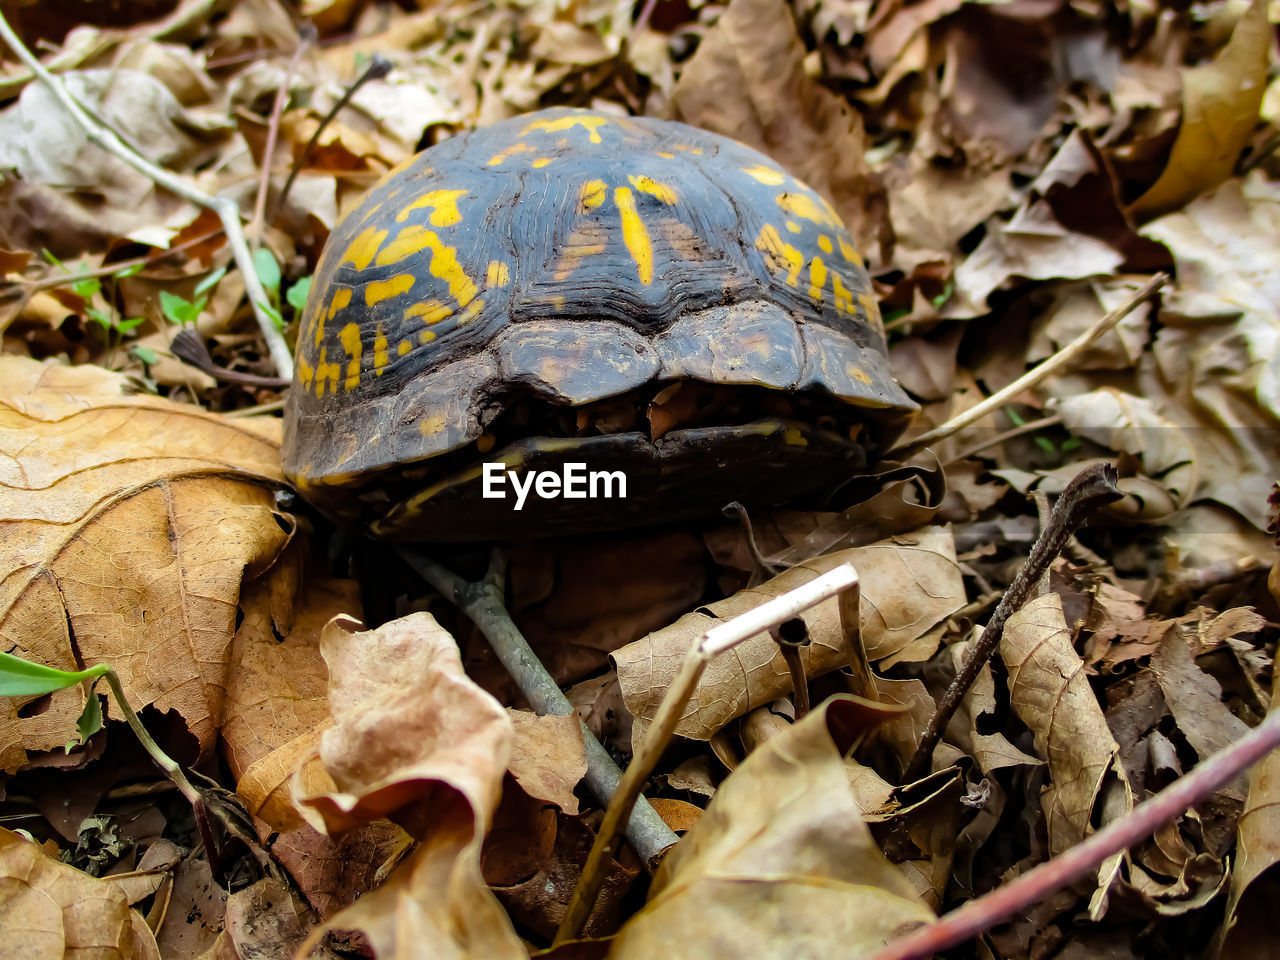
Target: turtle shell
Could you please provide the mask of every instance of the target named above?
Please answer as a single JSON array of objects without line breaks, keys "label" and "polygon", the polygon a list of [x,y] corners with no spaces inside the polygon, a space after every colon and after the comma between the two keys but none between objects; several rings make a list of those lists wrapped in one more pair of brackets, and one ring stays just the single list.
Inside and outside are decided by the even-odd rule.
[{"label": "turtle shell", "polygon": [[[889,372],[883,329],[862,261],[833,206],[770,159],[733,140],[670,121],[552,108],[460,135],[416,155],[384,177],[335,228],[321,257],[299,328],[295,377],[285,414],[284,468],[303,494],[333,516],[360,519],[376,536],[446,540],[537,535],[646,524],[707,513],[734,499],[762,506],[828,490],[894,438],[913,405]],[[627,474],[627,498],[534,499],[521,508],[482,495],[482,463],[499,462],[516,474],[576,462]],[[555,418],[624,394],[641,408],[669,396],[672,383],[694,382],[737,390],[748,400],[720,403],[724,422],[682,421],[665,432],[599,417]]]}]

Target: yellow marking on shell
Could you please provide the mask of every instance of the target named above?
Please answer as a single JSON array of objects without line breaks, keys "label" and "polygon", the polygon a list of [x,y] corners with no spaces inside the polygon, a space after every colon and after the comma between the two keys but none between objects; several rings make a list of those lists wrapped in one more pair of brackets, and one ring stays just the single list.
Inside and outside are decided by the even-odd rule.
[{"label": "yellow marking on shell", "polygon": [[614,201],[621,215],[623,238],[628,250],[637,266],[638,278],[643,285],[649,285],[653,278],[653,252],[648,232],[636,209],[635,201],[631,189],[624,187],[616,187],[613,193]]},{"label": "yellow marking on shell", "polygon": [[476,441],[476,447],[478,452],[483,454],[488,452],[494,447],[496,440],[493,434],[487,433],[483,433]]},{"label": "yellow marking on shell", "polygon": [[419,423],[419,427],[420,431],[424,436],[428,436],[444,432],[448,424],[448,417],[444,414],[438,414],[436,415],[422,418]]},{"label": "yellow marking on shell", "polygon": [[360,376],[360,363],[362,351],[362,345],[359,326],[352,322],[345,325],[341,332],[341,342],[348,356],[347,372],[344,387],[348,393],[354,390],[359,386]]},{"label": "yellow marking on shell", "polygon": [[385,300],[390,299],[405,293],[413,287],[416,278],[411,274],[400,274],[383,281],[373,281],[365,286],[365,302],[368,307],[372,307]]},{"label": "yellow marking on shell", "polygon": [[599,206],[605,202],[607,186],[602,180],[590,180],[582,185],[579,196],[580,212],[584,212]]},{"label": "yellow marking on shell", "polygon": [[832,271],[833,300],[835,308],[842,314],[852,314],[854,303],[850,291],[845,288],[839,273]]},{"label": "yellow marking on shell", "polygon": [[385,229],[381,230],[374,226],[370,226],[360,233],[349,245],[344,252],[339,262],[339,266],[345,263],[352,263],[358,271],[367,268],[387,234]]},{"label": "yellow marking on shell", "polygon": [[510,273],[508,265],[501,261],[494,260],[488,264],[486,276],[486,285],[490,287],[504,287],[508,285],[510,281]]},{"label": "yellow marking on shell", "polygon": [[843,236],[837,236],[837,238],[842,254],[847,261],[859,267],[863,266],[863,258]]},{"label": "yellow marking on shell", "polygon": [[857,297],[858,302],[862,305],[866,314],[868,322],[877,327],[882,327],[882,320],[878,304],[875,299],[866,293],[860,293]]},{"label": "yellow marking on shell", "polygon": [[810,263],[810,278],[809,297],[814,300],[821,300],[823,293],[827,272],[826,266],[821,257],[814,257]]},{"label": "yellow marking on shell", "polygon": [[655,151],[656,155],[662,158],[667,159],[674,159],[675,155],[669,152],[663,151]]},{"label": "yellow marking on shell", "polygon": [[428,234],[434,235],[423,226],[415,224],[404,228],[397,234],[396,238],[381,249],[376,258],[377,265],[381,266],[399,262],[423,250],[428,244],[427,238]]},{"label": "yellow marking on shell", "polygon": [[461,222],[462,216],[457,205],[457,200],[469,192],[465,189],[450,190],[441,189],[430,191],[417,198],[400,210],[396,218],[398,222],[403,223],[415,209],[431,208],[432,212],[429,218],[430,224],[435,227],[453,226]]},{"label": "yellow marking on shell", "polygon": [[871,385],[872,381],[870,377],[859,367],[856,364],[850,363],[846,365],[846,372],[851,378],[860,382],[866,385]]},{"label": "yellow marking on shell", "polygon": [[744,173],[761,183],[770,186],[778,186],[786,181],[787,175],[782,172],[761,164],[748,168],[741,168]]},{"label": "yellow marking on shell", "polygon": [[406,321],[416,317],[421,317],[424,324],[429,326],[437,323],[451,316],[453,312],[451,308],[436,300],[432,299],[411,306],[405,310],[404,317]]},{"label": "yellow marking on shell", "polygon": [[562,248],[561,257],[557,263],[554,276],[557,281],[563,281],[575,271],[585,257],[599,255],[607,249],[606,243],[583,243],[580,239],[582,234],[575,230],[570,236],[568,241]]},{"label": "yellow marking on shell", "polygon": [[341,310],[349,306],[352,296],[352,289],[347,287],[340,287],[333,292],[328,306],[323,315],[317,312],[314,342],[316,347],[320,347],[324,337],[326,322],[331,319]]},{"label": "yellow marking on shell", "polygon": [[788,231],[794,234],[799,234],[802,230],[801,225],[791,220],[786,220],[785,225]]},{"label": "yellow marking on shell", "polygon": [[551,120],[544,119],[531,122],[520,132],[520,137],[534,131],[551,133],[571,130],[580,125],[588,131],[590,142],[596,145],[603,142],[597,129],[610,123],[606,117],[591,115],[573,115]]},{"label": "yellow marking on shell", "polygon": [[366,221],[382,207],[382,203],[380,202],[371,206],[361,217],[359,222],[362,223]]},{"label": "yellow marking on shell", "polygon": [[656,181],[647,176],[630,175],[628,179],[634,188],[639,191],[653,196],[666,205],[675,205],[678,201],[678,197],[674,188],[667,184]]},{"label": "yellow marking on shell", "polygon": [[823,234],[818,237],[817,241],[818,245],[823,252],[829,254],[833,253],[833,245],[830,237],[825,234]]},{"label": "yellow marking on shell", "polygon": [[421,344],[427,344],[436,338],[436,334],[432,331],[424,330],[419,335],[419,340]]},{"label": "yellow marking on shell", "polygon": [[531,165],[534,168],[541,169],[553,162],[554,158],[545,158],[539,158],[534,160]]},{"label": "yellow marking on shell", "polygon": [[765,254],[766,261],[770,269],[776,272],[787,270],[786,282],[793,287],[797,285],[799,276],[804,264],[804,259],[799,250],[783,241],[777,227],[767,223],[761,230],[754,245]]},{"label": "yellow marking on shell", "polygon": [[330,391],[336,394],[338,390],[338,384],[341,373],[341,365],[335,362],[331,363],[327,361],[326,348],[322,347],[316,367],[315,387],[317,397],[322,398],[325,392],[326,384],[330,384]]},{"label": "yellow marking on shell", "polygon": [[374,371],[376,376],[381,377],[389,361],[388,346],[388,341],[385,335],[382,324],[378,322],[374,342]]},{"label": "yellow marking on shell", "polygon": [[792,426],[785,428],[783,437],[786,444],[796,446],[808,446],[808,441],[799,427]]},{"label": "yellow marking on shell", "polygon": [[304,390],[309,390],[314,377],[314,369],[307,361],[305,355],[305,351],[299,351],[295,359],[298,379],[299,383]]},{"label": "yellow marking on shell", "polygon": [[839,229],[842,224],[830,205],[813,196],[804,193],[784,192],[774,198],[783,211],[797,218],[808,220],[819,225]]},{"label": "yellow marking on shell", "polygon": [[408,354],[412,350],[412,345],[408,339],[403,339],[397,345],[397,354],[402,357]]},{"label": "yellow marking on shell", "polygon": [[463,326],[474,320],[484,308],[486,302],[482,299],[476,299],[469,304],[458,317],[457,322],[457,326]]},{"label": "yellow marking on shell", "polygon": [[445,245],[434,233],[428,232],[425,238],[427,248],[431,250],[432,256],[430,267],[430,274],[446,282],[450,294],[460,307],[464,307],[474,299],[478,291],[476,284],[469,277],[457,259],[457,248]]},{"label": "yellow marking on shell", "polygon": [[517,154],[528,152],[532,152],[536,149],[529,144],[522,142],[517,142],[492,157],[488,160],[488,165],[493,166],[498,166]]}]

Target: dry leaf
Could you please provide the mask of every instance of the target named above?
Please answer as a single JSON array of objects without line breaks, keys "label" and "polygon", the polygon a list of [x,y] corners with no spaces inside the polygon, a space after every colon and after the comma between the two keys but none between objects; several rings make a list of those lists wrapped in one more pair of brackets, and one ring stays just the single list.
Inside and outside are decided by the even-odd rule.
[{"label": "dry leaf", "polygon": [[[269,567],[290,537],[291,521],[276,510],[273,495],[284,486],[278,470],[278,421],[229,420],[191,406],[145,396],[123,396],[124,379],[93,367],[64,368],[5,356],[0,359],[0,632],[4,650],[41,663],[71,671],[105,661],[116,669],[133,709],[177,710],[204,750],[212,747],[222,717],[230,648],[241,584]],[[48,709],[27,718],[17,714],[24,701],[6,698],[0,705],[0,765],[10,770],[23,766],[29,753],[50,750],[75,739],[74,724],[84,702],[79,688],[53,694]]]},{"label": "dry leaf", "polygon": [[576,714],[565,716],[538,715],[529,711],[508,709],[508,714],[513,722],[515,735],[508,770],[526,793],[533,797],[552,802],[567,814],[577,814],[579,810],[574,788],[586,774],[587,762],[581,723]]},{"label": "dry leaf", "polygon": [[107,960],[161,960],[156,941],[141,915],[131,909],[123,892],[108,881],[91,877],[45,854],[39,846],[6,829],[0,827],[0,936],[11,950],[21,945],[21,960],[62,960],[74,957],[92,957]]},{"label": "dry leaf", "polygon": [[834,698],[757,748],[721,785],[704,814],[667,856],[652,884],[648,904],[621,929],[609,954],[610,960],[638,960],[662,956],[795,958],[801,948],[806,956],[865,956],[900,934],[934,918],[899,872],[883,856],[861,818],[842,759],[855,705],[848,699]]},{"label": "dry leaf", "polygon": [[[635,719],[636,736],[642,736],[646,722],[652,718],[686,651],[698,636],[710,628],[849,561],[861,575],[861,645],[870,660],[882,659],[898,652],[965,603],[964,591],[948,529],[934,526],[902,540],[891,540],[815,558],[792,568],[766,583],[685,615],[675,623],[613,653],[625,702]],[[790,693],[792,685],[788,668],[774,641],[764,632],[714,660],[706,668],[676,732],[682,736],[705,740],[734,718]],[[849,664],[851,653],[848,625],[842,624],[836,598],[802,613],[812,641],[801,652],[807,676],[816,676]]]},{"label": "dry leaf", "polygon": [[1259,118],[1273,37],[1266,0],[1253,0],[1236,25],[1228,44],[1211,63],[1181,72],[1183,91],[1183,118],[1168,163],[1158,180],[1130,207],[1134,216],[1147,217],[1175,210],[1229,178]]}]

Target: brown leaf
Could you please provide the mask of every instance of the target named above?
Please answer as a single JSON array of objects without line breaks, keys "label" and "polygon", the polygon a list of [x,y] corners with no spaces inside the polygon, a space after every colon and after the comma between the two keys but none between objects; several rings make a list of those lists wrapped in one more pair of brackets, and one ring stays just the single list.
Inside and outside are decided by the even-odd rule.
[{"label": "brown leaf", "polygon": [[0,827],[0,881],[3,885],[3,904],[0,913],[0,934],[9,951],[21,947],[22,960],[61,960],[68,957],[91,956],[111,960],[159,960],[160,954],[154,937],[141,916],[130,908],[123,892],[105,880],[94,878],[45,854],[39,846],[6,829]]},{"label": "brown leaf", "polygon": [[[1089,683],[1082,660],[1074,651],[1058,594],[1046,594],[1029,602],[1008,620],[1000,644],[1000,655],[1008,669],[1011,707],[1033,732],[1036,751],[1048,764],[1050,781],[1042,801],[1048,832],[1050,855],[1055,855],[1084,839],[1092,831],[1095,805],[1104,802],[1103,822],[1115,813],[1106,802],[1108,792],[1120,793],[1120,813],[1132,808],[1133,802],[1119,757],[1119,751]],[[1119,868],[1119,857],[1112,857],[1099,868],[1100,892],[1106,892]],[[1119,782],[1119,791],[1108,791],[1105,781]]]},{"label": "brown leaf", "polygon": [[621,929],[609,955],[614,960],[635,960],[665,955],[793,958],[800,943],[811,956],[865,956],[906,930],[934,919],[901,874],[887,861],[874,842],[851,793],[842,756],[844,737],[834,732],[854,707],[848,699],[834,698],[756,749],[723,783],[702,817],[665,859],[651,887],[648,904]]},{"label": "brown leaf", "polygon": [[567,814],[578,814],[578,800],[573,790],[587,772],[586,751],[582,733],[581,722],[576,714],[565,716],[538,715],[529,711],[508,709],[508,714],[513,722],[515,737],[508,769],[524,791],[533,797],[552,802]]},{"label": "brown leaf", "polygon": [[384,816],[394,817],[422,842],[410,860],[396,869],[388,881],[318,927],[303,948],[303,953],[330,930],[362,930],[379,957],[408,957],[429,943],[435,957],[521,959],[526,955],[501,908],[486,887],[480,872],[480,844],[497,804],[511,751],[512,725],[504,709],[465,675],[454,639],[424,611],[387,623],[377,630],[359,631],[360,623],[338,616],[322,631],[321,648],[330,671],[330,708],[336,724],[322,736],[318,754],[335,787],[326,793],[303,795],[304,783],[294,780],[295,802],[317,829],[339,832]]},{"label": "brown leaf", "polygon": [[[289,520],[275,510],[274,492],[283,487],[278,464],[279,421],[228,420],[195,407],[146,396],[123,396],[124,379],[97,368],[45,366],[19,357],[0,357],[0,530],[0,647],[17,655],[66,670],[103,662],[115,666],[132,707],[177,711],[205,750],[212,746],[223,711],[229,652],[242,581],[266,570],[289,539]],[[23,700],[5,699],[0,708],[0,765],[13,770],[25,764],[28,753],[49,750],[75,739],[74,724],[83,704],[79,688],[52,694],[49,709],[29,718],[17,715]]]},{"label": "brown leaf", "polygon": [[1268,6],[1265,0],[1254,0],[1237,23],[1228,44],[1211,63],[1181,72],[1183,91],[1183,118],[1169,160],[1158,180],[1130,208],[1135,216],[1158,215],[1178,208],[1228,179],[1257,122],[1265,88],[1273,32],[1268,20]]},{"label": "brown leaf", "polygon": [[872,208],[877,195],[864,162],[865,136],[859,115],[846,102],[808,76],[804,68],[805,50],[796,31],[792,12],[784,0],[733,0],[685,66],[672,96],[673,118],[737,139],[768,154],[838,208],[859,249],[868,250],[880,235],[879,212]]},{"label": "brown leaf", "polygon": [[[861,643],[869,660],[879,660],[897,653],[964,604],[965,596],[948,529],[932,526],[912,536],[830,554],[802,563],[768,582],[685,615],[674,624],[613,652],[623,696],[642,736],[645,723],[652,718],[692,641],[710,627],[729,619],[846,562],[852,562],[861,574]],[[764,632],[714,660],[707,667],[677,729],[678,735],[705,740],[731,720],[791,692],[790,672],[774,641]],[[846,625],[842,624],[837,599],[828,600],[803,614],[812,642],[801,652],[807,675],[813,677],[849,664],[851,653]]]}]

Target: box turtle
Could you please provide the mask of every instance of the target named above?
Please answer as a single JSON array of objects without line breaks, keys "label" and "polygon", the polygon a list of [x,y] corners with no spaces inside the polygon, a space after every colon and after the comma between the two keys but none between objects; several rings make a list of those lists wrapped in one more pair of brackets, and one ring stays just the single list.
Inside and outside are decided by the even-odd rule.
[{"label": "box turtle", "polygon": [[[335,228],[320,260],[299,328],[296,371],[285,414],[284,469],[303,495],[334,518],[359,522],[373,536],[405,540],[511,539],[643,526],[713,515],[732,499],[756,507],[821,497],[884,450],[915,406],[889,373],[883,329],[863,264],[833,206],[766,156],[730,139],[675,122],[551,108],[457,136],[418,154],[387,174]],[[578,484],[553,479],[530,492],[532,475],[563,473],[576,463]],[[517,508],[519,482],[528,495]]]}]

